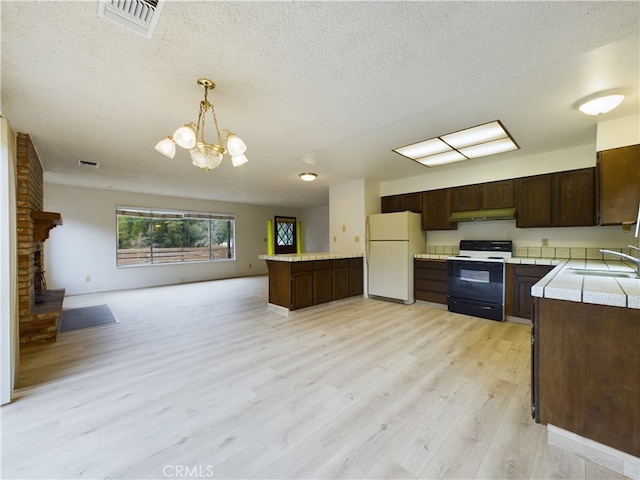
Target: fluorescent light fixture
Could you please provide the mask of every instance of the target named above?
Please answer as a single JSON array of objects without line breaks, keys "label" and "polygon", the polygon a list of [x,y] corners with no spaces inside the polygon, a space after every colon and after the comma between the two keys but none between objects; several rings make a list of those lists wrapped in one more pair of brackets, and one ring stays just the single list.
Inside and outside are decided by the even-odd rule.
[{"label": "fluorescent light fixture", "polygon": [[438,138],[433,138],[435,139],[428,140],[415,144],[399,148],[394,150],[398,153],[413,159],[421,158],[449,151],[451,151],[451,147]]},{"label": "fluorescent light fixture", "polygon": [[611,94],[602,96],[585,101],[578,107],[580,111],[588,115],[598,115],[606,113],[617,107],[624,99],[624,95],[620,94]]},{"label": "fluorescent light fixture", "polygon": [[509,138],[504,138],[463,148],[458,151],[469,158],[477,158],[496,154],[517,149],[513,141]]},{"label": "fluorescent light fixture", "polygon": [[446,135],[442,136],[442,140],[455,149],[459,149],[503,138],[507,136],[506,132],[498,121],[494,121],[486,124],[481,125]]},{"label": "fluorescent light fixture", "polygon": [[418,162],[429,167],[466,160],[467,158],[459,152],[454,150],[450,150],[450,151],[435,155],[432,155],[418,160]]},{"label": "fluorescent light fixture", "polygon": [[429,167],[506,152],[519,149],[516,143],[499,120],[480,125],[391,150],[417,162]]},{"label": "fluorescent light fixture", "polygon": [[313,181],[317,178],[317,174],[312,172],[306,172],[299,174],[299,176],[303,181],[307,181],[308,182]]}]

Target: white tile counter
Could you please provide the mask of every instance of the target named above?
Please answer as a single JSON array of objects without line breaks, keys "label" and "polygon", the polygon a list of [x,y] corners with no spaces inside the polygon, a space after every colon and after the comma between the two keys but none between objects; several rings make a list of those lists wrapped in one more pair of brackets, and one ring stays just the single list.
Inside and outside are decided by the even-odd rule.
[{"label": "white tile counter", "polygon": [[532,295],[536,297],[547,298],[602,305],[640,309],[640,279],[582,275],[578,273],[568,273],[567,270],[574,269],[594,269],[633,273],[635,269],[630,263],[619,261],[608,261],[584,259],[573,259],[562,262],[532,287]]},{"label": "white tile counter", "polygon": [[340,253],[318,252],[313,253],[289,254],[265,255],[259,255],[258,259],[265,260],[288,262],[313,261],[314,260],[326,260],[363,257],[363,253]]}]

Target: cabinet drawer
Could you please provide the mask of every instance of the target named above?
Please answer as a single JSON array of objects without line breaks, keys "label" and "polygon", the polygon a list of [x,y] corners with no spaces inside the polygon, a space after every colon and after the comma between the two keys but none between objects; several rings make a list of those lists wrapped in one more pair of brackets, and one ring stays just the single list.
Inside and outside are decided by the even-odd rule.
[{"label": "cabinet drawer", "polygon": [[331,260],[318,260],[313,262],[313,269],[316,270],[323,270],[330,269],[332,268],[332,264]]},{"label": "cabinet drawer", "polygon": [[348,267],[349,265],[349,259],[334,259],[333,261],[332,259],[332,264],[333,268],[339,268]]},{"label": "cabinet drawer", "polygon": [[514,275],[517,276],[530,277],[541,278],[544,276],[554,268],[554,266],[540,265],[514,265]]},{"label": "cabinet drawer", "polygon": [[447,290],[447,283],[439,280],[435,280],[423,279],[415,278],[415,290],[421,290],[433,292],[437,292],[446,294]]},{"label": "cabinet drawer", "polygon": [[349,259],[349,266],[362,266],[363,264],[363,258],[361,257],[355,257],[357,258],[353,258]]},{"label": "cabinet drawer", "polygon": [[291,262],[291,272],[294,273],[309,271],[313,271],[313,262],[309,261],[304,261],[300,262]]}]

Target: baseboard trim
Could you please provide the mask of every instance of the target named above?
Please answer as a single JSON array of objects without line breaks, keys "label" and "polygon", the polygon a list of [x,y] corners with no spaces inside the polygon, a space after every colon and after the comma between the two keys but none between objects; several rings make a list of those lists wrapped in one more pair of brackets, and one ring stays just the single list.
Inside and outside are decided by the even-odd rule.
[{"label": "baseboard trim", "polygon": [[550,424],[547,425],[548,435],[548,443],[559,448],[634,480],[640,480],[640,458],[634,456],[560,428]]}]

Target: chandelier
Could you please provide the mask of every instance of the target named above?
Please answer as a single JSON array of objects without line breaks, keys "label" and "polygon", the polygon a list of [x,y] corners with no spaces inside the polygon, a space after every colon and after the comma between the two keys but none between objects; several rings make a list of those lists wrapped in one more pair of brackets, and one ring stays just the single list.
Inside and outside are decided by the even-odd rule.
[{"label": "chandelier", "polygon": [[[208,92],[216,87],[214,82],[205,78],[201,78],[196,81],[204,90],[204,100],[200,102],[200,109],[197,124],[189,123],[177,129],[174,134],[162,140],[156,144],[155,149],[162,154],[170,158],[174,158],[176,151],[176,145],[189,150],[190,156],[193,164],[207,172],[216,167],[221,163],[224,154],[229,153],[234,167],[244,164],[249,160],[244,154],[246,147],[243,141],[230,131],[225,129],[221,130],[226,134],[225,142],[226,148],[224,147],[213,104],[208,101]],[[210,110],[217,135],[217,143],[209,143],[204,140],[205,116]]]}]

